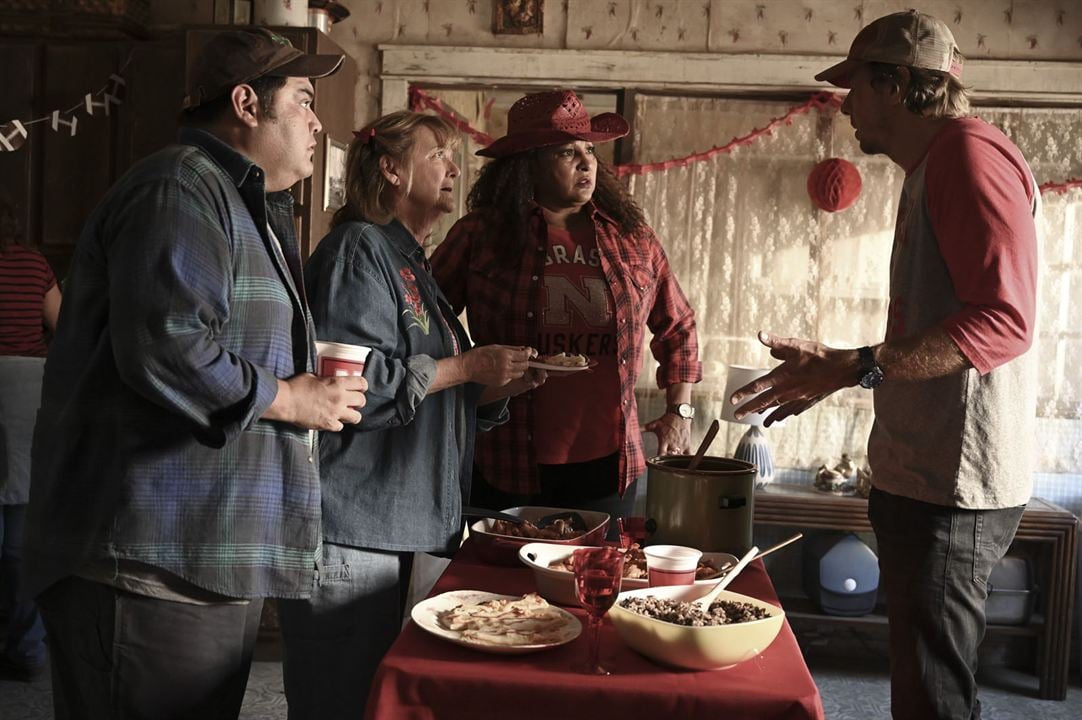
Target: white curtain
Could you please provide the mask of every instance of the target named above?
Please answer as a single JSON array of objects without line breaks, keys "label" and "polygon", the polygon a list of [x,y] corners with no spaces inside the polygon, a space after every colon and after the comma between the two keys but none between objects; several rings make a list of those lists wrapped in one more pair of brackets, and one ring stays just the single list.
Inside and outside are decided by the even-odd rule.
[{"label": "white curtain", "polygon": [[[727,364],[768,366],[776,363],[754,337],[758,330],[822,341],[831,346],[854,347],[883,339],[888,273],[896,204],[903,173],[887,157],[862,155],[847,119],[839,113],[811,111],[734,152],[691,165],[632,177],[630,187],[662,241],[676,273],[697,314],[704,379],[694,394],[703,421],[696,423],[696,443],[712,417],[720,417]],[[1082,334],[1069,309],[1082,307],[1082,255],[1073,251],[1082,221],[1082,190],[1045,194],[1041,225],[1044,237],[1039,351],[1042,371],[1040,404],[1041,472],[1078,472],[1082,465],[1082,371],[1070,361],[1082,355]],[[722,145],[783,114],[800,100],[772,101],[639,95],[635,105],[635,163],[652,163]],[[801,416],[766,430],[779,466],[813,468],[846,452],[862,461],[873,414],[868,393],[851,388],[826,399]],[[1039,182],[1082,176],[1082,114],[1075,110],[981,109],[977,114],[1005,129],[1030,161]],[[817,209],[808,197],[805,180],[816,161],[838,156],[855,163],[864,185],[856,205],[835,214]],[[647,355],[640,382],[641,417],[659,414],[665,398],[653,385],[655,362]],[[714,443],[713,452],[730,452],[746,427],[731,424]]]}]

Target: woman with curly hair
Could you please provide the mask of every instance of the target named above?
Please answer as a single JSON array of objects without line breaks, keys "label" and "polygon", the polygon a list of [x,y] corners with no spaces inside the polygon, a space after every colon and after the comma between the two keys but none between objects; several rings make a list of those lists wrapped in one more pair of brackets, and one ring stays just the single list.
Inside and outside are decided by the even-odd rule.
[{"label": "woman with curly hair", "polygon": [[645,468],[634,388],[641,368],[644,328],[652,330],[651,350],[660,364],[656,382],[667,393],[667,412],[644,426],[658,436],[660,454],[687,453],[690,443],[691,385],[701,379],[694,316],[657,239],[627,191],[594,152],[594,144],[626,136],[629,124],[616,113],[603,113],[591,119],[573,91],[564,90],[527,95],[510,107],[507,134],[477,153],[495,159],[485,167],[469,195],[470,212],[454,226],[432,257],[433,274],[456,311],[467,310],[472,335],[480,342],[503,342],[537,347],[543,357],[562,352],[585,355],[597,364],[588,372],[561,373],[561,380],[511,399],[511,421],[478,440],[471,504],[499,508],[525,503],[602,510],[619,517],[629,515],[635,494],[628,489]]}]

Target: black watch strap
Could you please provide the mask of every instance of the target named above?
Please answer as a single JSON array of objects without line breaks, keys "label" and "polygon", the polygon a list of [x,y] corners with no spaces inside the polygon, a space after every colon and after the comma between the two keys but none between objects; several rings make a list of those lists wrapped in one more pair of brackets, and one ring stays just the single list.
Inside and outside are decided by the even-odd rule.
[{"label": "black watch strap", "polygon": [[860,366],[858,376],[858,384],[865,389],[873,389],[881,385],[885,378],[883,371],[876,360],[872,348],[867,345],[858,349],[859,362]]}]

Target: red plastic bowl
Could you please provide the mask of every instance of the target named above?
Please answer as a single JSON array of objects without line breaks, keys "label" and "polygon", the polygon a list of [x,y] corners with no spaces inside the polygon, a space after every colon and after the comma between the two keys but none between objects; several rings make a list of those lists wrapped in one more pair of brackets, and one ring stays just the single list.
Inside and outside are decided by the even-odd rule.
[{"label": "red plastic bowl", "polygon": [[[476,521],[470,527],[470,535],[473,539],[477,553],[482,560],[494,564],[514,566],[519,564],[518,555],[519,547],[532,542],[542,542],[560,545],[598,546],[604,543],[610,519],[609,514],[597,511],[575,510],[583,517],[589,529],[581,536],[567,540],[551,540],[535,538],[508,536],[494,533],[491,529],[495,521],[487,518]],[[508,508],[503,512],[521,517],[532,522],[546,515],[567,511],[571,509],[533,506]]]}]

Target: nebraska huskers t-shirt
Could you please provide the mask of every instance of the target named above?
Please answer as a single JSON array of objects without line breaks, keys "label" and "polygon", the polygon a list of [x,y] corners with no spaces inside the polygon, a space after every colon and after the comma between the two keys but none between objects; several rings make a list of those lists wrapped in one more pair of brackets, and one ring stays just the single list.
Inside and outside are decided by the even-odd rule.
[{"label": "nebraska huskers t-shirt", "polygon": [[545,273],[541,296],[541,320],[537,347],[542,356],[561,352],[580,353],[598,362],[591,370],[551,378],[534,392],[534,446],[539,464],[558,464],[582,462],[606,456],[617,451],[621,421],[619,376],[616,355],[616,325],[613,299],[602,273],[600,257],[592,225],[587,224],[573,231],[549,226]]}]

